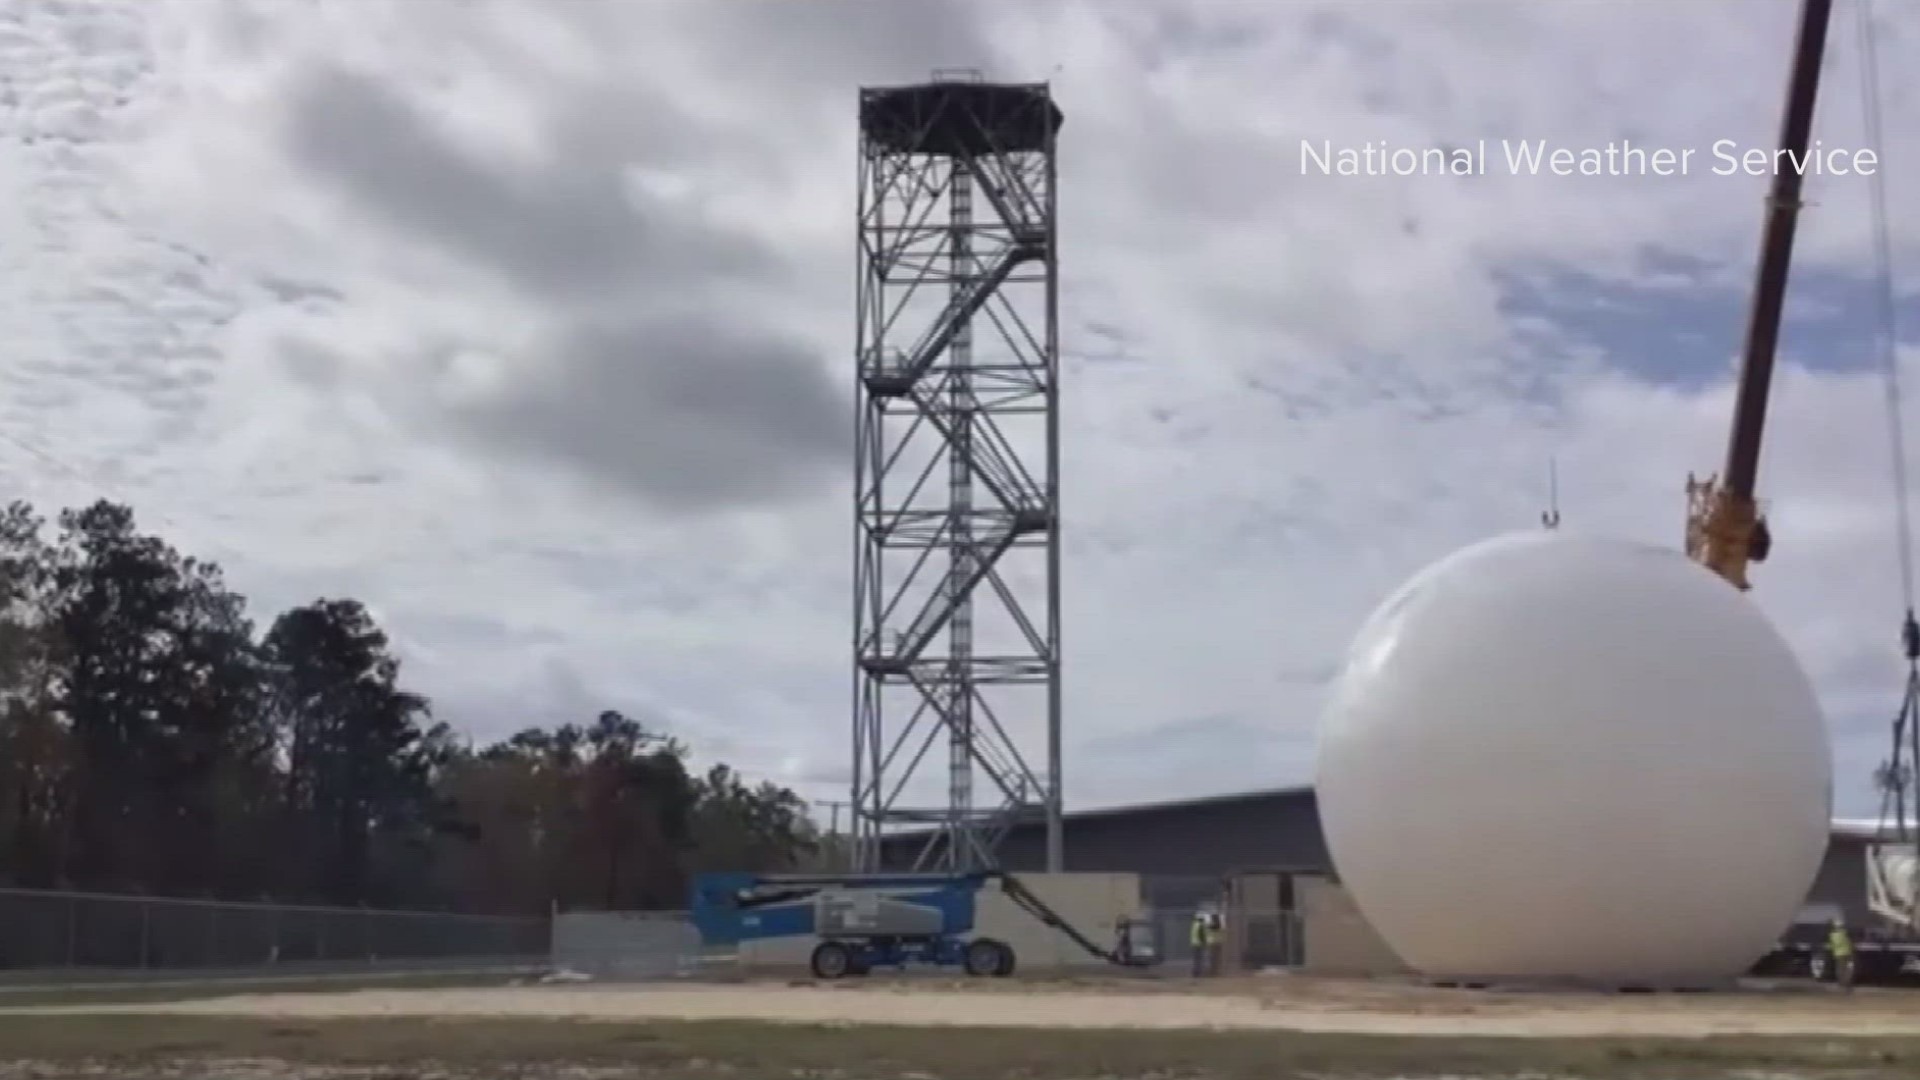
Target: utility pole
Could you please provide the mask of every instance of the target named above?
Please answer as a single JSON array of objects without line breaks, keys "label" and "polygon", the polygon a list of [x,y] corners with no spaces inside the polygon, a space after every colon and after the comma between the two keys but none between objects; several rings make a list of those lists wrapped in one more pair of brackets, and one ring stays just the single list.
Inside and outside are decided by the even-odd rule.
[{"label": "utility pole", "polygon": [[827,836],[832,866],[822,868],[844,871],[852,871],[852,846],[841,833],[840,818],[842,809],[850,809],[853,805],[850,800],[838,799],[814,799],[813,805],[828,808],[829,824]]}]

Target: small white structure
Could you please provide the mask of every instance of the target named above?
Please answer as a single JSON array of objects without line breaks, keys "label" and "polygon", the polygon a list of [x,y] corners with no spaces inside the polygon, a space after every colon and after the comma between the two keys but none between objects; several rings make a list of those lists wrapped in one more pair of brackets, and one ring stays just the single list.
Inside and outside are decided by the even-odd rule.
[{"label": "small white structure", "polygon": [[1831,749],[1814,691],[1789,647],[1748,597],[1675,551],[1555,530],[1503,536],[1459,551],[1417,574],[1373,614],[1357,637],[1321,724],[1317,787],[1324,830],[1336,871],[1364,916],[1411,969],[1432,978],[1468,981],[1556,981],[1645,986],[1709,984],[1739,974],[1768,949],[1804,902],[1824,854],[1831,811]]}]

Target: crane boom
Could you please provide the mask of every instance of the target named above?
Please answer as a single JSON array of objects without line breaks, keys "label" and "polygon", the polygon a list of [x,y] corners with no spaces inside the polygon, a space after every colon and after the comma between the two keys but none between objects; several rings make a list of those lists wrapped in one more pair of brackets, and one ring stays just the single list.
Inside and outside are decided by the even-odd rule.
[{"label": "crane boom", "polygon": [[1687,554],[1743,591],[1749,588],[1748,564],[1766,560],[1772,539],[1755,497],[1760,453],[1801,195],[1803,175],[1833,0],[1803,0],[1777,155],[1767,205],[1760,260],[1748,320],[1727,453],[1722,473],[1702,481],[1688,476],[1688,509]]}]

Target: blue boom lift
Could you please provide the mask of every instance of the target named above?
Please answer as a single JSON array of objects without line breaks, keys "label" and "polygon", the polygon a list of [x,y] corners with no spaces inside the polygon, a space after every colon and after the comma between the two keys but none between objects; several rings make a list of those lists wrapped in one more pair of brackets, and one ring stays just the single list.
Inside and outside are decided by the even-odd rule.
[{"label": "blue boom lift", "polygon": [[824,980],[868,974],[875,966],[900,967],[916,963],[961,968],[972,976],[1008,976],[1015,970],[1016,956],[1008,943],[974,934],[977,897],[983,888],[994,884],[1019,907],[1061,933],[1092,956],[1117,966],[1138,967],[1150,962],[1127,949],[1105,949],[1070,924],[1017,879],[999,870],[954,875],[918,874],[816,876],[710,872],[695,879],[690,907],[693,922],[707,946],[727,946],[755,940],[804,936],[818,938],[809,963],[815,976]]}]

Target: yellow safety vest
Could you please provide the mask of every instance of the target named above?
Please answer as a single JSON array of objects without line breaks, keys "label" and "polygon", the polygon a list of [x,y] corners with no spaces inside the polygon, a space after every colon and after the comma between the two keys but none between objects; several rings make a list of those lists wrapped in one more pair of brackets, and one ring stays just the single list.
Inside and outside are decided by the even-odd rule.
[{"label": "yellow safety vest", "polygon": [[1829,950],[1837,958],[1847,958],[1851,956],[1853,951],[1852,943],[1848,934],[1843,928],[1837,928],[1830,931],[1829,940]]},{"label": "yellow safety vest", "polygon": [[1197,917],[1192,923],[1190,930],[1190,944],[1197,946],[1206,944],[1207,928],[1205,921]]}]

